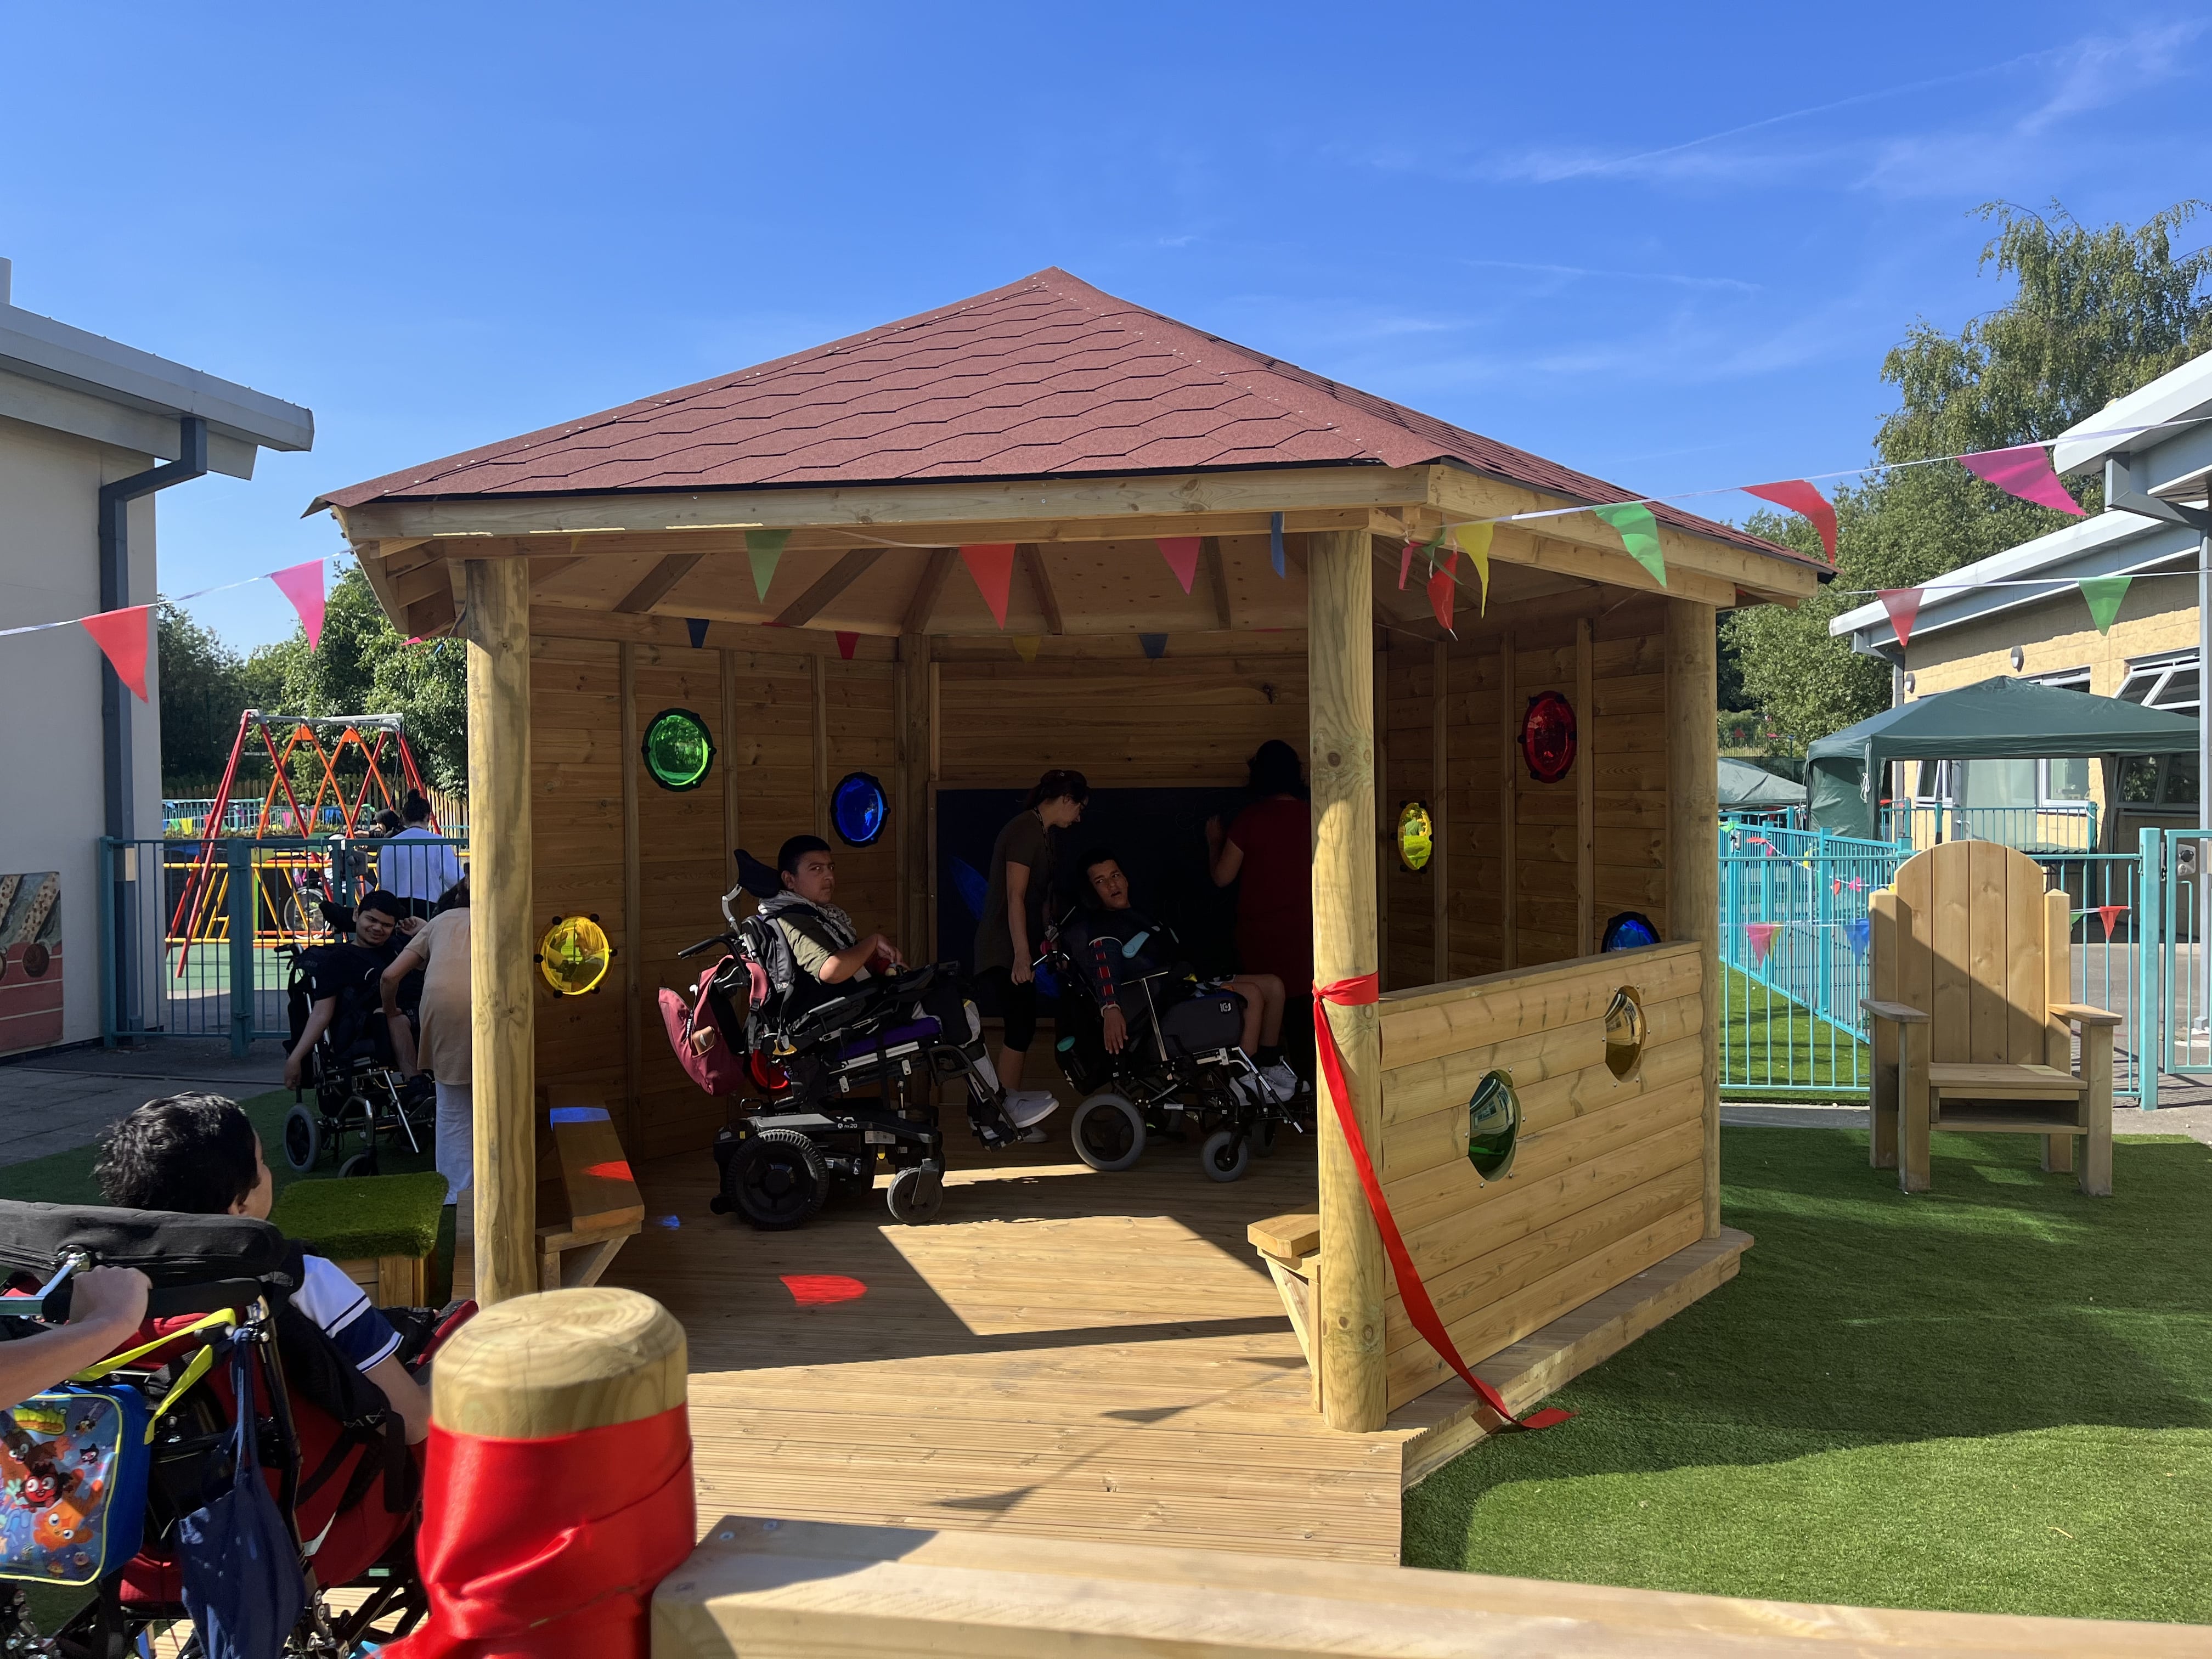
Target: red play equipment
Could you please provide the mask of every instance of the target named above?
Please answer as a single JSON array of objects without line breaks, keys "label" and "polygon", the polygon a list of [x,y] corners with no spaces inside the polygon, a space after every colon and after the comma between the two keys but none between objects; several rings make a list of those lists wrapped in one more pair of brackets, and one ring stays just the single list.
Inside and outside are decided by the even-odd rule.
[{"label": "red play equipment", "polygon": [[[396,714],[295,716],[243,711],[237,735],[208,817],[200,852],[183,887],[167,936],[181,945],[174,973],[182,978],[191,943],[222,933],[228,914],[222,890],[228,871],[216,862],[216,848],[247,746],[257,744],[271,762],[272,773],[250,838],[309,836],[332,811],[331,832],[350,836],[359,834],[362,819],[387,807],[397,810],[408,789],[428,795],[399,717]],[[302,750],[320,769],[311,805],[302,811],[288,769]],[[349,754],[358,754],[366,769],[350,795],[338,771]],[[397,778],[386,781],[386,765],[396,764]],[[434,813],[428,828],[439,834]],[[287,733],[280,748],[276,733]],[[326,745],[324,733],[337,733]]]}]

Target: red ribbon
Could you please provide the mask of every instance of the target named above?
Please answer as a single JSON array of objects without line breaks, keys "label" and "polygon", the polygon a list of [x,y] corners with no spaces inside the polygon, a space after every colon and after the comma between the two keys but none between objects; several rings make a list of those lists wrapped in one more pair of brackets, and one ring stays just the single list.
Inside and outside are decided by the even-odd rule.
[{"label": "red ribbon", "polygon": [[651,1595],[658,1583],[688,1557],[695,1544],[695,1505],[687,1410],[680,1406],[641,1420],[540,1439],[485,1438],[432,1428],[428,1442],[428,1498],[416,1554],[432,1609],[424,1627],[385,1651],[398,1659],[647,1659]]},{"label": "red ribbon", "polygon": [[1384,1246],[1402,1302],[1416,1330],[1510,1430],[1534,1431],[1548,1427],[1574,1414],[1559,1407],[1547,1407],[1517,1419],[1495,1389],[1473,1372],[1459,1353],[1419,1273],[1386,1200],[1358,1125],[1326,1005],[1352,1006],[1373,1005],[1379,1000],[1379,975],[1371,974],[1314,987],[1318,1056],[1345,1140]]}]

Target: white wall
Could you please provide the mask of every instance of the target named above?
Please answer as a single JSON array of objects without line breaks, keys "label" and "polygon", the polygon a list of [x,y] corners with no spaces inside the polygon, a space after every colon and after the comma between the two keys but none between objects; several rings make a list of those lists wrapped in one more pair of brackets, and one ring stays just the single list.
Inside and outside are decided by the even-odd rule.
[{"label": "white wall", "polygon": [[[104,827],[99,647],[82,629],[71,627],[0,638],[0,873],[50,870],[60,872],[65,976],[65,1042],[96,1039],[100,1034],[100,949],[96,844]],[[100,485],[150,466],[152,459],[0,416],[0,628],[79,617],[99,610],[97,496]],[[143,838],[161,835],[158,666],[149,663],[148,704],[133,703],[136,833]],[[155,497],[146,497],[131,507],[131,600],[149,603],[155,592]],[[158,971],[159,873],[149,871],[142,911],[148,993]]]}]

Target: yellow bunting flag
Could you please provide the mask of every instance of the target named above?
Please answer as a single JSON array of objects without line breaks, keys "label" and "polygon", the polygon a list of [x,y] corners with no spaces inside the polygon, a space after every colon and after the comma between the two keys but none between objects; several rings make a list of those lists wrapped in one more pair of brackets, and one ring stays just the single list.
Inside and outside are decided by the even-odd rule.
[{"label": "yellow bunting flag", "polygon": [[1452,538],[1461,551],[1467,555],[1478,574],[1480,584],[1480,606],[1478,615],[1486,615],[1487,593],[1490,582],[1490,550],[1495,529],[1494,523],[1484,522],[1455,526],[1451,532]]},{"label": "yellow bunting flag", "polygon": [[1016,635],[1010,638],[1017,654],[1025,663],[1034,663],[1038,656],[1041,645],[1041,636]]}]

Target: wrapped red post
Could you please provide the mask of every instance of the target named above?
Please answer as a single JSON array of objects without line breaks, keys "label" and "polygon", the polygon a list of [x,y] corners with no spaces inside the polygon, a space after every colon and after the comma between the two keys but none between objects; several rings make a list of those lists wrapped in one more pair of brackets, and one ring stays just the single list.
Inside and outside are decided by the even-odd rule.
[{"label": "wrapped red post", "polygon": [[416,1554],[432,1609],[424,1626],[386,1652],[402,1659],[647,1659],[652,1591],[689,1556],[696,1539],[684,1330],[651,1297],[606,1286],[518,1297],[486,1310],[457,1333],[434,1361],[425,1511]]}]

